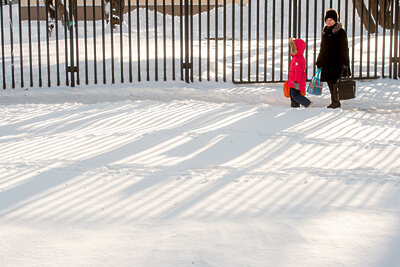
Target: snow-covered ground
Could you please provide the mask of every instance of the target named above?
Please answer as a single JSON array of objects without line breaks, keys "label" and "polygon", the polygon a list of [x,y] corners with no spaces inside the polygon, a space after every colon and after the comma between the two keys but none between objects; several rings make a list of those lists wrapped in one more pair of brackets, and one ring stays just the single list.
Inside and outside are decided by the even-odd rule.
[{"label": "snow-covered ground", "polygon": [[282,94],[281,85],[238,85],[209,82],[189,84],[179,82],[126,84],[115,86],[90,86],[4,90],[0,94],[0,266],[230,266],[400,266],[400,82],[393,80],[381,80],[358,82],[357,99],[344,101],[342,109],[328,110],[329,96],[327,88],[321,97],[311,96],[314,106],[310,109],[290,109],[288,100]]},{"label": "snow-covered ground", "polygon": [[[400,82],[387,79],[358,82],[356,99],[343,101],[341,109],[327,110],[330,96],[326,87],[322,96],[309,96],[314,103],[311,109],[291,109],[282,92],[282,84],[235,85],[231,83],[197,82],[190,84],[171,81],[173,63],[180,79],[179,60],[173,61],[170,53],[166,56],[168,82],[138,82],[136,67],[139,60],[133,53],[133,83],[119,84],[120,72],[116,71],[116,85],[93,85],[94,61],[92,42],[97,35],[97,53],[98,80],[102,82],[101,23],[96,22],[96,35],[88,23],[89,59],[89,85],[84,85],[85,67],[80,68],[81,85],[75,88],[65,87],[64,41],[59,41],[61,86],[57,87],[56,41],[54,33],[49,41],[51,73],[47,73],[46,33],[45,22],[40,23],[41,44],[37,45],[37,23],[31,23],[33,48],[30,53],[28,35],[19,36],[17,7],[4,9],[5,77],[7,89],[0,92],[0,266],[283,266],[400,266]],[[380,29],[377,47],[371,35],[371,69],[367,68],[367,35],[361,28],[359,18],[346,17],[342,3],[341,20],[348,23],[349,43],[356,76],[371,74],[376,62],[378,74],[389,72],[390,37]],[[289,32],[280,36],[280,22],[289,23],[289,10],[278,4],[274,15],[271,0],[260,20],[267,19],[266,52],[259,60],[267,59],[267,78],[271,79],[272,51],[276,58],[276,76],[281,69],[287,78]],[[206,13],[201,18],[202,42],[195,41],[194,69],[196,82],[199,76],[206,80]],[[138,14],[135,10],[132,14],[132,41],[136,45],[138,35],[141,41],[141,76],[145,80],[145,22],[141,21],[139,35],[135,22]],[[256,26],[264,33],[264,26],[246,22],[248,7],[244,7],[244,34],[251,27],[251,69],[255,70]],[[319,2],[318,7],[302,5],[302,14],[316,15],[316,50],[319,46],[322,10]],[[154,14],[150,12],[150,80],[154,81],[155,51]],[[106,79],[110,84],[111,68],[110,28],[106,25],[105,45]],[[23,73],[26,88],[30,82],[29,54],[32,55],[33,88],[20,89],[20,41],[22,45]],[[128,80],[127,23],[123,25],[124,77]],[[314,25],[310,25],[308,60],[309,79],[312,71]],[[159,79],[162,80],[163,36],[158,32]],[[80,59],[84,58],[84,27],[79,22]],[[38,88],[40,57],[43,85],[50,79],[53,87]],[[218,45],[219,65],[217,75],[222,79],[222,45]],[[169,53],[174,42],[169,28],[166,37],[166,47]],[[232,59],[227,56],[227,79],[232,80]],[[211,37],[215,36],[215,9],[211,13]],[[13,59],[17,89],[11,89]],[[219,12],[219,36],[223,33],[222,8]],[[211,56],[211,79],[215,78],[215,59]],[[277,34],[275,51],[272,45],[273,26]],[[281,38],[283,42],[283,63],[279,63]],[[118,67],[120,50],[116,44],[114,52]],[[181,54],[176,29],[175,52]],[[199,16],[194,16],[194,28],[199,28]],[[202,50],[202,72],[199,68],[200,46]],[[171,17],[167,16],[167,28],[172,25]],[[257,1],[252,1],[252,13],[257,7]],[[227,24],[228,39],[233,27]],[[115,43],[120,44],[119,34],[115,34]],[[176,18],[174,22],[177,30],[181,22]],[[163,17],[158,15],[159,32]],[[215,52],[215,43],[211,42],[212,56]],[[306,23],[301,25],[304,40]],[[22,22],[23,30],[27,30],[28,22]],[[234,27],[238,39],[239,22]],[[237,76],[239,66],[236,59],[235,72]],[[228,6],[228,14],[232,14],[232,6]],[[141,8],[139,17],[146,16]],[[200,38],[197,30],[193,39]],[[241,13],[236,5],[236,16]],[[64,40],[60,29],[59,40]]]}]

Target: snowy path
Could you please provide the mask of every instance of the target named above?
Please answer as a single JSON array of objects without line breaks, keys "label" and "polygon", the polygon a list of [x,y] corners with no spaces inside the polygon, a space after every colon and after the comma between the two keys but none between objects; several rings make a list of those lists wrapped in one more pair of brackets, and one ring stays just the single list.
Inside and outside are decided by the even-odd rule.
[{"label": "snowy path", "polygon": [[309,109],[289,109],[287,99],[282,98],[280,85],[264,86],[237,86],[223,83],[179,84],[164,89],[165,83],[140,84],[141,88],[118,87],[90,88],[63,88],[4,91],[0,96],[0,211],[0,266],[24,265],[205,266],[400,266],[400,232],[400,87],[397,81],[380,80],[359,83],[357,99],[344,102],[343,109],[327,110],[328,96],[312,97],[316,107]]}]

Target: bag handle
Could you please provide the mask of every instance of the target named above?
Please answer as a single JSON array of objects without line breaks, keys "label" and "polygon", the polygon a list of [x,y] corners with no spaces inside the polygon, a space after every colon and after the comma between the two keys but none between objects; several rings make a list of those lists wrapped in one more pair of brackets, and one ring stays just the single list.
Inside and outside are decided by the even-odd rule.
[{"label": "bag handle", "polygon": [[321,77],[321,69],[317,68],[316,77],[316,84],[319,88],[321,84],[320,75]]},{"label": "bag handle", "polygon": [[321,70],[317,68],[317,70],[314,76],[312,77],[318,80],[320,79]]},{"label": "bag handle", "polygon": [[321,69],[317,68],[317,71],[315,77],[319,79],[321,74]]},{"label": "bag handle", "polygon": [[[348,67],[344,65],[341,71],[341,73],[339,79],[339,83],[343,82],[342,81],[343,73],[345,69],[348,69]],[[344,78],[347,78],[351,76],[348,75]]]}]

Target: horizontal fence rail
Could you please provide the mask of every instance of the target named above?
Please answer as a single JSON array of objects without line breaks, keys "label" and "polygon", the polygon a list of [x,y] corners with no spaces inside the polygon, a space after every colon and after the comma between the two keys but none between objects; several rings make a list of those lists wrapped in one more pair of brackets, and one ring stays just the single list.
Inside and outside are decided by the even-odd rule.
[{"label": "horizontal fence rail", "polygon": [[1,54],[0,75],[3,88],[55,86],[73,86],[83,84],[100,84],[151,81],[169,81],[182,80],[187,82],[204,81],[231,81],[235,83],[258,83],[281,82],[287,79],[290,56],[289,37],[302,38],[307,44],[305,53],[308,79],[315,73],[325,12],[330,7],[338,11],[349,41],[349,51],[353,78],[367,79],[385,77],[396,79],[400,78],[400,29],[399,0],[363,0],[365,8],[355,6],[355,0],[280,0],[81,0],[16,0],[10,1],[0,0]]}]

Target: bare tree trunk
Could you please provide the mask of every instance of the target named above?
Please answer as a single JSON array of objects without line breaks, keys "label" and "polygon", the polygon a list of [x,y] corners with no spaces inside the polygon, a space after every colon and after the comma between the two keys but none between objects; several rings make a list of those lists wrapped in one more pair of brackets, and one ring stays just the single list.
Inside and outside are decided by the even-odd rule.
[{"label": "bare tree trunk", "polygon": [[[390,20],[391,16],[390,5],[391,5],[390,0],[377,0],[373,0],[372,10],[372,14],[376,23],[377,22],[382,28],[389,29],[391,28],[392,24]],[[375,15],[377,15],[377,11],[376,2],[378,1],[378,17]],[[386,23],[385,20],[385,15],[386,17]]]},{"label": "bare tree trunk", "polygon": [[[391,16],[392,12],[390,9],[392,0],[371,0],[371,12],[372,16],[369,16],[369,11],[366,6],[363,0],[353,0],[353,4],[355,5],[358,14],[361,19],[361,11],[363,14],[363,24],[366,30],[371,33],[375,33],[375,26],[377,22],[382,28],[389,29],[394,26],[391,20]],[[377,1],[378,3],[378,11],[377,8]],[[385,20],[385,15],[386,17],[386,23]],[[370,20],[370,23],[367,21]],[[377,15],[378,12],[378,17]]]},{"label": "bare tree trunk", "polygon": [[[48,32],[49,36],[50,36],[55,26],[54,25],[56,22],[56,11],[57,13],[57,19],[62,21],[63,25],[67,24],[68,26],[69,24],[69,16],[68,11],[64,12],[65,10],[64,3],[63,5],[62,0],[54,0],[56,1],[57,11],[53,0],[46,0],[46,4],[48,8],[48,10],[49,16],[51,20],[49,24]],[[73,9],[72,11],[74,16],[75,12],[76,4],[76,0],[70,0],[73,1]]]},{"label": "bare tree trunk", "polygon": [[104,12],[107,23],[110,21],[110,16],[111,18],[111,24],[114,29],[117,24],[118,24],[122,25],[123,19],[123,12],[125,5],[125,1],[123,0],[105,0],[105,1],[110,7],[112,3],[112,7],[111,14],[109,14],[110,12],[111,11],[106,9],[102,12]]},{"label": "bare tree trunk", "polygon": [[[392,26],[392,24],[390,20],[391,16],[390,5],[391,7],[391,0],[379,0],[380,11],[379,12],[379,25],[386,29],[390,29]],[[385,15],[386,17],[386,24],[385,21]]]},{"label": "bare tree trunk", "polygon": [[[363,24],[366,30],[370,33],[375,33],[375,23],[372,17],[370,15],[369,17],[369,12],[365,5],[363,0],[353,0],[353,3],[356,7],[358,13],[361,19],[361,15],[362,13]],[[371,1],[376,3],[376,0]],[[370,23],[369,21],[370,19]]]}]

